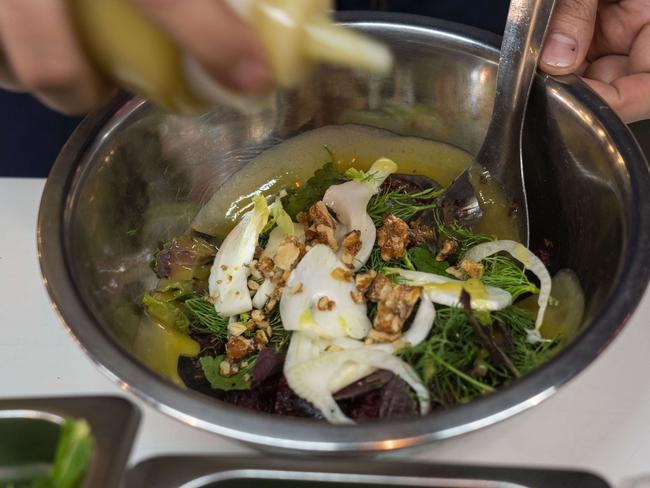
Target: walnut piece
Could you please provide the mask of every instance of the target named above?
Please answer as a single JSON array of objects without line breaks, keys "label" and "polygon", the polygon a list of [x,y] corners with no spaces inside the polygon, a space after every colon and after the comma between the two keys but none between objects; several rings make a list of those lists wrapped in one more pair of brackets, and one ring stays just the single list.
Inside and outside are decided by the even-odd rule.
[{"label": "walnut piece", "polygon": [[402,257],[409,240],[409,227],[407,223],[392,214],[389,214],[385,217],[383,225],[377,232],[378,239],[377,240],[378,244],[381,248],[381,258],[385,261]]},{"label": "walnut piece", "polygon": [[335,306],[335,302],[327,297],[323,296],[318,300],[317,305],[318,310],[323,311],[329,311],[333,310]]},{"label": "walnut piece", "polygon": [[365,303],[365,298],[363,293],[359,291],[354,291],[350,292],[351,297],[354,303],[359,304],[361,304]]},{"label": "walnut piece", "polygon": [[275,266],[273,259],[268,256],[262,256],[258,262],[257,267],[265,276],[269,276],[272,272]]},{"label": "walnut piece", "polygon": [[302,250],[304,250],[304,246],[299,242],[296,236],[286,236],[276,251],[274,258],[274,265],[284,271],[290,271],[296,263],[300,257]]},{"label": "walnut piece", "polygon": [[358,230],[353,230],[344,236],[341,244],[343,251],[341,258],[341,260],[347,267],[352,269],[354,266],[354,260],[356,256],[360,250],[362,246],[362,242],[360,238],[361,232]]},{"label": "walnut piece", "polygon": [[226,345],[226,356],[230,361],[235,360],[240,360],[246,357],[253,352],[253,344],[251,340],[244,337],[240,335],[240,336],[230,336]]},{"label": "walnut piece", "polygon": [[[310,225],[305,231],[306,245],[311,246],[318,244],[324,244],[328,246],[334,251],[338,251],[338,244],[335,237],[334,232],[336,228],[336,221],[330,214],[323,201],[319,201],[310,208],[306,217],[306,221],[305,225]],[[304,221],[305,217],[300,216]]]},{"label": "walnut piece", "polygon": [[418,219],[414,221],[410,222],[409,237],[409,243],[414,246],[420,246],[428,244],[434,241],[434,233],[433,228],[423,223]]},{"label": "walnut piece", "polygon": [[379,274],[375,277],[370,286],[367,293],[368,299],[374,302],[378,303],[386,299],[392,290],[392,286],[389,279],[384,275]]},{"label": "walnut piece", "polygon": [[355,277],[355,284],[358,291],[364,294],[368,291],[374,280],[377,276],[377,272],[373,270],[366,273],[358,273]]},{"label": "walnut piece", "polygon": [[331,277],[339,281],[347,282],[351,282],[353,278],[353,276],[352,272],[351,272],[339,267],[336,267],[330,274]]},{"label": "walnut piece", "polygon": [[442,247],[436,256],[436,261],[444,261],[452,255],[458,250],[459,246],[458,241],[448,239],[443,241]]},{"label": "walnut piece", "polygon": [[368,299],[377,303],[377,313],[373,321],[373,328],[367,337],[368,343],[380,342],[392,342],[400,338],[405,321],[410,315],[421,294],[421,287],[399,284],[394,286],[385,275],[377,275],[373,281],[367,293]]},{"label": "walnut piece", "polygon": [[324,225],[333,229],[337,228],[336,227],[336,222],[329,212],[324,202],[322,201],[318,201],[310,208],[308,212],[308,216],[311,222],[316,226],[320,225]]},{"label": "walnut piece", "polygon": [[262,350],[263,349],[268,345],[269,339],[265,332],[265,331],[260,329],[256,331],[255,336],[255,344],[258,350]]},{"label": "walnut piece", "polygon": [[469,260],[465,259],[462,259],[459,265],[459,268],[472,278],[481,278],[484,273],[484,268],[483,264]]}]

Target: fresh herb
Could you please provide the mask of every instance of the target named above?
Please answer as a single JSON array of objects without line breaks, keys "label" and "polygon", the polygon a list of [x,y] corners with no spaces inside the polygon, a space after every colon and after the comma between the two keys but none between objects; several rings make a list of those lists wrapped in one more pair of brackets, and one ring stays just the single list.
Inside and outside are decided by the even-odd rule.
[{"label": "fresh herb", "polygon": [[269,342],[275,346],[276,351],[280,351],[287,346],[291,337],[291,331],[287,331],[283,326],[281,317],[279,307],[275,307],[268,317],[268,321],[272,329],[272,335]]},{"label": "fresh herb", "polygon": [[411,248],[408,250],[412,264],[417,271],[431,273],[443,276],[447,276],[446,270],[451,266],[447,261],[437,261],[434,253],[428,248],[419,246]]},{"label": "fresh herb", "polygon": [[220,355],[215,357],[206,356],[202,357],[199,361],[206,378],[213,389],[226,391],[235,390],[250,390],[252,381],[252,371],[256,361],[257,355],[250,357],[245,360],[246,366],[240,368],[238,372],[232,376],[225,377],[220,374],[220,365],[222,361],[226,360],[226,355]]},{"label": "fresh herb", "polygon": [[59,488],[72,488],[77,486],[85,473],[91,457],[93,446],[93,441],[88,423],[84,420],[66,419],[62,427],[60,437],[57,446],[52,471],[50,477],[50,482],[47,486]]},{"label": "fresh herb", "polygon": [[535,284],[531,282],[525,271],[512,258],[502,255],[492,255],[482,260],[485,270],[481,280],[484,284],[507,290],[512,296],[514,302],[521,296],[528,293],[539,294],[540,290]]},{"label": "fresh herb", "polygon": [[459,244],[459,248],[455,255],[460,257],[464,256],[469,249],[479,244],[490,241],[496,240],[496,236],[477,233],[469,229],[454,222],[448,225],[443,223],[439,212],[433,212],[438,234],[442,239],[456,240]]},{"label": "fresh herb", "polygon": [[[434,403],[444,407],[467,402],[480,395],[492,392],[517,378],[508,368],[495,363],[462,308],[437,307],[436,319],[429,338],[416,346],[404,348],[398,354],[413,367],[431,391]],[[500,311],[475,317],[486,327],[493,327],[496,320],[506,329],[512,344],[512,349],[508,357],[515,369],[521,374],[525,374],[550,358],[556,349],[554,343],[529,344],[526,340],[526,331],[534,327],[534,322],[524,311],[513,305]]]},{"label": "fresh herb", "polygon": [[67,418],[63,423],[56,448],[51,470],[47,476],[35,479],[28,482],[4,484],[0,483],[0,487],[9,488],[75,488],[79,486],[87,470],[92,454],[94,443],[88,423],[84,420],[78,420]]},{"label": "fresh herb", "polygon": [[185,307],[196,321],[191,327],[198,332],[208,333],[220,340],[225,340],[227,336],[228,319],[218,314],[215,309],[214,305],[209,302],[204,298],[197,297],[188,299],[184,303]]},{"label": "fresh herb", "polygon": [[387,215],[391,214],[403,220],[408,221],[419,212],[431,209],[436,209],[437,205],[435,199],[443,193],[444,189],[432,188],[413,193],[406,193],[400,189],[393,191],[383,191],[373,196],[368,204],[367,211],[377,228],[383,225],[384,220]]},{"label": "fresh herb", "polygon": [[338,170],[333,162],[326,164],[315,172],[314,176],[308,179],[305,184],[297,188],[288,189],[286,196],[282,198],[282,202],[284,209],[294,221],[296,220],[297,214],[308,209],[323,197],[325,193],[330,186],[342,183],[348,181],[344,174]]},{"label": "fresh herb", "polygon": [[151,318],[167,329],[184,333],[188,333],[190,323],[189,319],[176,303],[171,301],[164,301],[148,293],[145,293],[142,302],[146,312]]},{"label": "fresh herb", "polygon": [[495,339],[488,327],[484,323],[480,323],[478,319],[474,316],[470,303],[471,298],[469,294],[466,290],[462,290],[460,300],[468,320],[482,344],[489,352],[495,364],[504,366],[517,378],[521,376],[519,371]]}]

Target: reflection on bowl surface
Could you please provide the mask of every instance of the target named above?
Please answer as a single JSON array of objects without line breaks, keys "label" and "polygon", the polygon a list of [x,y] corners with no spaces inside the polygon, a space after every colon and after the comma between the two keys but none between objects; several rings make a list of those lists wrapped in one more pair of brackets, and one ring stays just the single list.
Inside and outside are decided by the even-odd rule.
[{"label": "reflection on bowl surface", "polygon": [[[463,406],[439,411],[422,418],[343,428],[303,420],[268,416],[232,407],[164,380],[136,360],[133,351],[152,346],[142,328],[143,314],[138,304],[144,291],[156,286],[149,264],[157,244],[183,232],[206,201],[263,150],[309,130],[330,125],[359,124],[450,144],[456,152],[476,153],[489,120],[495,80],[498,39],[482,32],[415,17],[383,16],[347,19],[358,28],[387,42],[396,54],[397,65],[391,78],[377,79],[333,68],[322,68],[299,90],[278,95],[274,106],[256,115],[244,116],[223,107],[196,119],[170,116],[139,100],[116,100],[105,111],[86,120],[62,152],[50,176],[43,199],[39,224],[39,250],[49,292],[68,326],[88,353],[110,374],[166,412],[193,425],[250,442],[291,449],[329,451],[394,449],[463,433],[490,424],[540,402],[594,359],[619,331],[641,297],[650,269],[647,243],[650,238],[650,178],[646,162],[625,126],[576,79],[555,80],[543,75],[535,80],[524,136],[524,162],[531,217],[531,249],[549,250],[551,272],[565,267],[575,271],[585,291],[585,323],[581,336],[548,364],[509,387]],[[310,169],[298,162],[288,164],[283,173]],[[240,194],[256,187],[242,180]],[[159,370],[171,366],[149,364]]]}]

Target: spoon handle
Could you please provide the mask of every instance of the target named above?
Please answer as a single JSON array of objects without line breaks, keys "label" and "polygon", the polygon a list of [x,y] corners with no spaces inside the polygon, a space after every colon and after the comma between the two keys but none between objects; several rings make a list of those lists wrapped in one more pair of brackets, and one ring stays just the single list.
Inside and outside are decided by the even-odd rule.
[{"label": "spoon handle", "polygon": [[496,94],[491,122],[483,145],[476,159],[494,177],[500,181],[508,177],[504,172],[515,165],[506,164],[507,160],[519,156],[521,131],[528,98],[536,70],[544,38],[556,0],[511,0],[507,21],[501,48],[496,87]]}]

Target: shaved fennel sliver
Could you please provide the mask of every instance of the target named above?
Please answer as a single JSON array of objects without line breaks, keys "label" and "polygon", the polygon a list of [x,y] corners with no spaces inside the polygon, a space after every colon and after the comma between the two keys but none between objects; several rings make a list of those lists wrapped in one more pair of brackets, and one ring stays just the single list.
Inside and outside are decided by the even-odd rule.
[{"label": "shaved fennel sliver", "polygon": [[[352,298],[352,293],[356,291],[354,281],[335,277],[337,268],[345,272],[345,266],[328,246],[318,243],[307,253],[292,272],[283,291],[280,302],[280,312],[284,328],[288,330],[309,330],[324,338],[343,337],[347,336],[358,339],[365,338],[372,324],[367,316],[366,304],[356,304]],[[335,303],[330,310],[319,310],[318,301],[325,298]]]},{"label": "shaved fennel sliver", "polygon": [[426,339],[433,325],[436,314],[434,305],[429,299],[424,290],[421,295],[420,304],[418,310],[408,331],[404,333],[401,339],[407,342],[412,346],[416,346]]},{"label": "shaved fennel sliver", "polygon": [[[293,334],[285,365],[284,373],[290,387],[297,395],[313,404],[329,422],[337,424],[355,423],[343,413],[333,397],[333,393],[370,373],[376,369],[386,369],[400,377],[415,391],[419,401],[421,414],[427,414],[430,408],[430,398],[428,390],[411,367],[399,358],[384,350],[365,345],[355,348],[332,352],[323,351],[314,357],[314,352],[320,348],[314,346],[312,337],[304,333],[298,332]],[[352,380],[343,385],[339,379],[343,374]],[[352,372],[355,368],[363,375],[345,373],[346,369]],[[311,355],[311,359],[300,361]]]},{"label": "shaved fennel sliver", "polygon": [[497,240],[483,243],[473,247],[465,254],[464,258],[475,262],[479,262],[491,255],[504,251],[508,253],[523,265],[527,269],[537,276],[540,281],[540,291],[538,299],[539,310],[536,319],[534,331],[530,331],[528,338],[529,342],[538,342],[542,339],[539,333],[539,329],[542,325],[545,312],[550,297],[551,287],[551,278],[549,273],[542,261],[533,253],[522,244],[515,241],[507,240]]},{"label": "shaved fennel sliver", "polygon": [[379,158],[369,169],[362,180],[355,180],[329,187],[323,198],[325,205],[334,211],[340,224],[348,231],[360,230],[361,248],[354,259],[354,269],[357,270],[365,264],[371,254],[376,238],[376,229],[372,220],[367,212],[367,207],[372,196],[378,192],[381,185],[389,175],[397,171],[397,166],[392,160],[385,158]]},{"label": "shaved fennel sliver", "polygon": [[224,240],[215,258],[209,277],[209,292],[214,302],[216,311],[223,316],[230,317],[251,310],[252,303],[247,284],[247,279],[250,273],[249,267],[254,255],[260,233],[267,223],[269,215],[269,209],[265,199],[261,196],[254,196],[254,208],[245,214],[240,221]]},{"label": "shaved fennel sliver", "polygon": [[512,304],[512,295],[506,291],[495,287],[483,285],[478,279],[463,281],[435,274],[397,268],[384,268],[388,273],[400,276],[405,283],[416,286],[422,286],[424,291],[430,300],[439,304],[452,307],[461,307],[460,296],[463,289],[470,294],[470,304],[472,309],[492,311],[500,310]]}]

